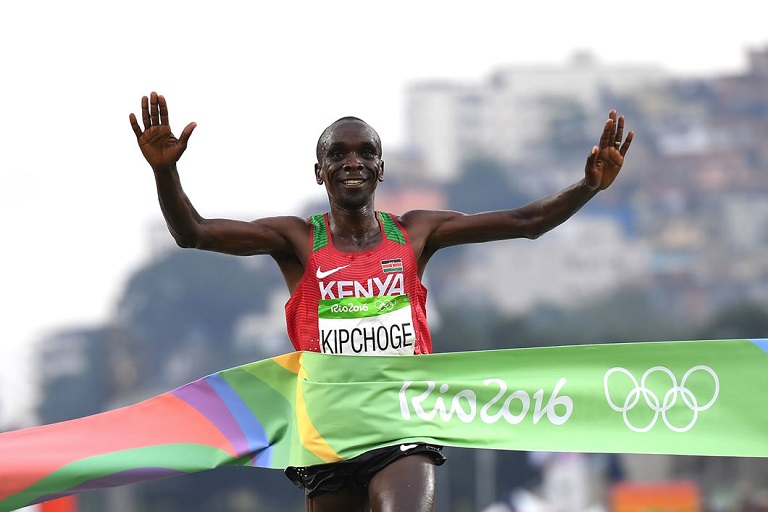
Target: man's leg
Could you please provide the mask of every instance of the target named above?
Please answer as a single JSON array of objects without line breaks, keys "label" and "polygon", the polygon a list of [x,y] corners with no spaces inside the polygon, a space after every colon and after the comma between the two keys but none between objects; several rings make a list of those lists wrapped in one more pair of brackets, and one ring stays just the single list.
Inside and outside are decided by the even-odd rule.
[{"label": "man's leg", "polygon": [[415,454],[397,460],[380,471],[372,478],[369,484],[368,494],[372,512],[435,512],[435,473],[433,460],[429,456],[421,454]]},{"label": "man's leg", "polygon": [[306,512],[368,512],[367,496],[364,489],[348,487],[333,493],[326,493],[310,498],[305,499]]}]

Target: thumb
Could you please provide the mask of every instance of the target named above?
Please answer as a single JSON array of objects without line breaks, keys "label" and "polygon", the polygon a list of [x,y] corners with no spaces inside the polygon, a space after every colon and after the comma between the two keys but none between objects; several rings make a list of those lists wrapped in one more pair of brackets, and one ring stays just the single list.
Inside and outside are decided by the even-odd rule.
[{"label": "thumb", "polygon": [[596,172],[596,166],[597,156],[599,152],[599,148],[596,146],[594,146],[591,152],[586,161],[585,168],[585,182],[587,186],[593,189],[600,185],[600,181]]},{"label": "thumb", "polygon": [[185,148],[190,137],[197,125],[195,122],[191,122],[183,130],[179,137],[179,143]]},{"label": "thumb", "polygon": [[593,146],[593,147],[590,154],[587,159],[586,164],[586,169],[588,170],[595,166],[599,149],[597,146]]}]

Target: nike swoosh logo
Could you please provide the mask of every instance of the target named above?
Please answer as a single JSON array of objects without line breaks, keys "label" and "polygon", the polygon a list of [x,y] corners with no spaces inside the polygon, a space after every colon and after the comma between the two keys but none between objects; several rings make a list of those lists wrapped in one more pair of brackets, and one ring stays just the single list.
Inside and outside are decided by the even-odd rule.
[{"label": "nike swoosh logo", "polygon": [[400,450],[404,452],[416,447],[418,445],[416,444],[402,444],[404,445],[400,445]]},{"label": "nike swoosh logo", "polygon": [[323,272],[319,266],[316,272],[316,276],[318,279],[322,279],[336,272],[349,266],[349,264],[342,266]]}]

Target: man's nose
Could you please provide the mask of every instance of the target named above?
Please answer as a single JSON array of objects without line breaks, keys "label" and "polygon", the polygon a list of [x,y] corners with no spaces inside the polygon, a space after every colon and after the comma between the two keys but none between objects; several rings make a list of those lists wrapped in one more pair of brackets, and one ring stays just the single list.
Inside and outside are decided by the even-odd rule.
[{"label": "man's nose", "polygon": [[357,153],[351,150],[347,156],[344,162],[344,170],[354,170],[362,168],[362,161],[359,157]]}]

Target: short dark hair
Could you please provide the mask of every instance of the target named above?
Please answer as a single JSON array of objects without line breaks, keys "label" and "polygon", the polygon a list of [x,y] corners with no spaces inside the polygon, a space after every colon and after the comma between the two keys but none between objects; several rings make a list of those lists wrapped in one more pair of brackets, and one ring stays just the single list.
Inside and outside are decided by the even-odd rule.
[{"label": "short dark hair", "polygon": [[316,155],[318,162],[320,162],[323,148],[327,143],[334,128],[338,125],[347,122],[358,122],[364,124],[374,135],[375,141],[378,146],[380,154],[381,152],[381,140],[376,130],[363,120],[354,116],[346,116],[336,120],[326,128],[321,134],[318,140],[316,148]]}]

